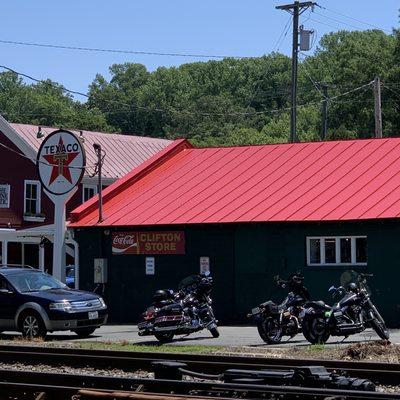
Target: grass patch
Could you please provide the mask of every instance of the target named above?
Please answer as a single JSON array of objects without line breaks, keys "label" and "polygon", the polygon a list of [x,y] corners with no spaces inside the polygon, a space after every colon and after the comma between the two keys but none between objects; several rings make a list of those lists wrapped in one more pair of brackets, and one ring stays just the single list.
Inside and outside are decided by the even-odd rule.
[{"label": "grass patch", "polygon": [[307,347],[308,351],[313,352],[321,352],[325,350],[326,348],[327,347],[323,344],[313,344],[315,345],[310,345]]},{"label": "grass patch", "polygon": [[131,344],[128,342],[101,342],[95,341],[93,342],[79,342],[78,347],[82,349],[97,350],[129,351],[134,352],[148,352],[171,353],[179,353],[202,354],[211,354],[226,348],[221,346],[213,346],[191,345],[170,345],[166,344],[160,345],[151,345]]}]

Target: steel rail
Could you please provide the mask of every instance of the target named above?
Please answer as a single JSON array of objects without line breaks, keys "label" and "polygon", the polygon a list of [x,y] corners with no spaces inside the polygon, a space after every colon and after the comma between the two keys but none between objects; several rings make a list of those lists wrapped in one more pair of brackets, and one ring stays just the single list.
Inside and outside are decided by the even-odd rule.
[{"label": "steel rail", "polygon": [[132,391],[136,393],[139,388],[144,392],[148,392],[167,395],[171,394],[194,395],[198,397],[242,397],[254,399],[269,399],[265,395],[278,396],[284,400],[294,399],[315,400],[324,399],[328,397],[343,398],[347,400],[382,400],[387,399],[396,400],[400,399],[400,393],[365,392],[361,391],[284,386],[259,385],[253,384],[223,383],[192,381],[159,380],[144,378],[126,378],[102,376],[62,374],[58,373],[33,372],[10,370],[0,370],[0,390],[18,386],[22,389],[23,385],[30,387],[34,386],[37,391],[56,390],[59,386],[70,393],[74,390],[83,389],[125,391]]},{"label": "steel rail", "polygon": [[151,370],[151,362],[156,361],[172,360],[186,363],[191,370],[209,373],[220,373],[230,368],[241,369],[289,369],[301,366],[318,365],[324,366],[329,370],[335,370],[346,371],[350,376],[369,379],[376,383],[391,385],[398,385],[400,381],[400,364],[394,363],[365,362],[357,361],[346,361],[311,359],[288,359],[234,356],[198,355],[177,353],[141,352],[78,349],[68,348],[56,348],[33,346],[0,346],[0,359],[4,362],[16,362],[55,365],[65,365],[77,367],[87,366],[99,369],[104,368],[112,368],[130,371],[139,370]]}]

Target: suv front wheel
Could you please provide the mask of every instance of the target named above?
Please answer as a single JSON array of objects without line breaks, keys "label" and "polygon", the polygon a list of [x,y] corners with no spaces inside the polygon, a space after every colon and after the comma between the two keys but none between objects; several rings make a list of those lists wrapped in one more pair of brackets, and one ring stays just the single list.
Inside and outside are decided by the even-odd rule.
[{"label": "suv front wheel", "polygon": [[40,338],[44,339],[47,333],[46,328],[42,319],[38,313],[34,311],[25,311],[20,318],[19,328],[24,338],[31,339]]}]

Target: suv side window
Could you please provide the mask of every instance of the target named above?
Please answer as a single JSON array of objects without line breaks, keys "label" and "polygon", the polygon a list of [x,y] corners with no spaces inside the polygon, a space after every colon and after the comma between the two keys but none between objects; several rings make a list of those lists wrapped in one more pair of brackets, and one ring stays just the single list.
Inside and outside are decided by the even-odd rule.
[{"label": "suv side window", "polygon": [[12,289],[9,283],[2,277],[0,277],[0,290],[3,289],[7,290],[12,291]]}]

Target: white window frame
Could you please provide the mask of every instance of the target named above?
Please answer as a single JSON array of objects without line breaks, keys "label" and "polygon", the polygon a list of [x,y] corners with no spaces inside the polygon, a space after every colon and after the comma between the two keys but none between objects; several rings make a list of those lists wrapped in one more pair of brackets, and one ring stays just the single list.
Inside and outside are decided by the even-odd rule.
[{"label": "white window frame", "polygon": [[[345,235],[341,236],[314,236],[306,237],[307,266],[366,266],[367,262],[364,263],[356,262],[356,239],[361,238],[367,239],[367,235],[350,236],[352,235]],[[344,239],[342,238],[347,238],[351,239],[351,263],[344,263],[340,262],[341,257],[340,250],[340,239]],[[336,263],[325,263],[325,239],[335,239],[335,247]],[[310,252],[311,248],[310,241],[314,239],[320,239],[320,263],[311,263],[311,256]]]},{"label": "white window frame", "polygon": [[92,197],[96,196],[98,193],[98,186],[94,184],[83,184],[82,187],[82,203],[90,199],[86,199],[85,201],[85,189],[94,189],[94,195]]},{"label": "white window frame", "polygon": [[27,185],[36,185],[37,187],[37,196],[36,211],[36,215],[39,215],[41,212],[41,185],[40,181],[32,180],[25,180],[24,183],[24,214],[28,213],[27,212],[26,207],[26,197]]},{"label": "white window frame", "polygon": [[0,203],[0,208],[10,208],[10,201],[11,189],[11,185],[9,184],[0,184],[0,187],[6,187],[8,193],[7,200],[7,204],[5,205],[1,205]]}]

